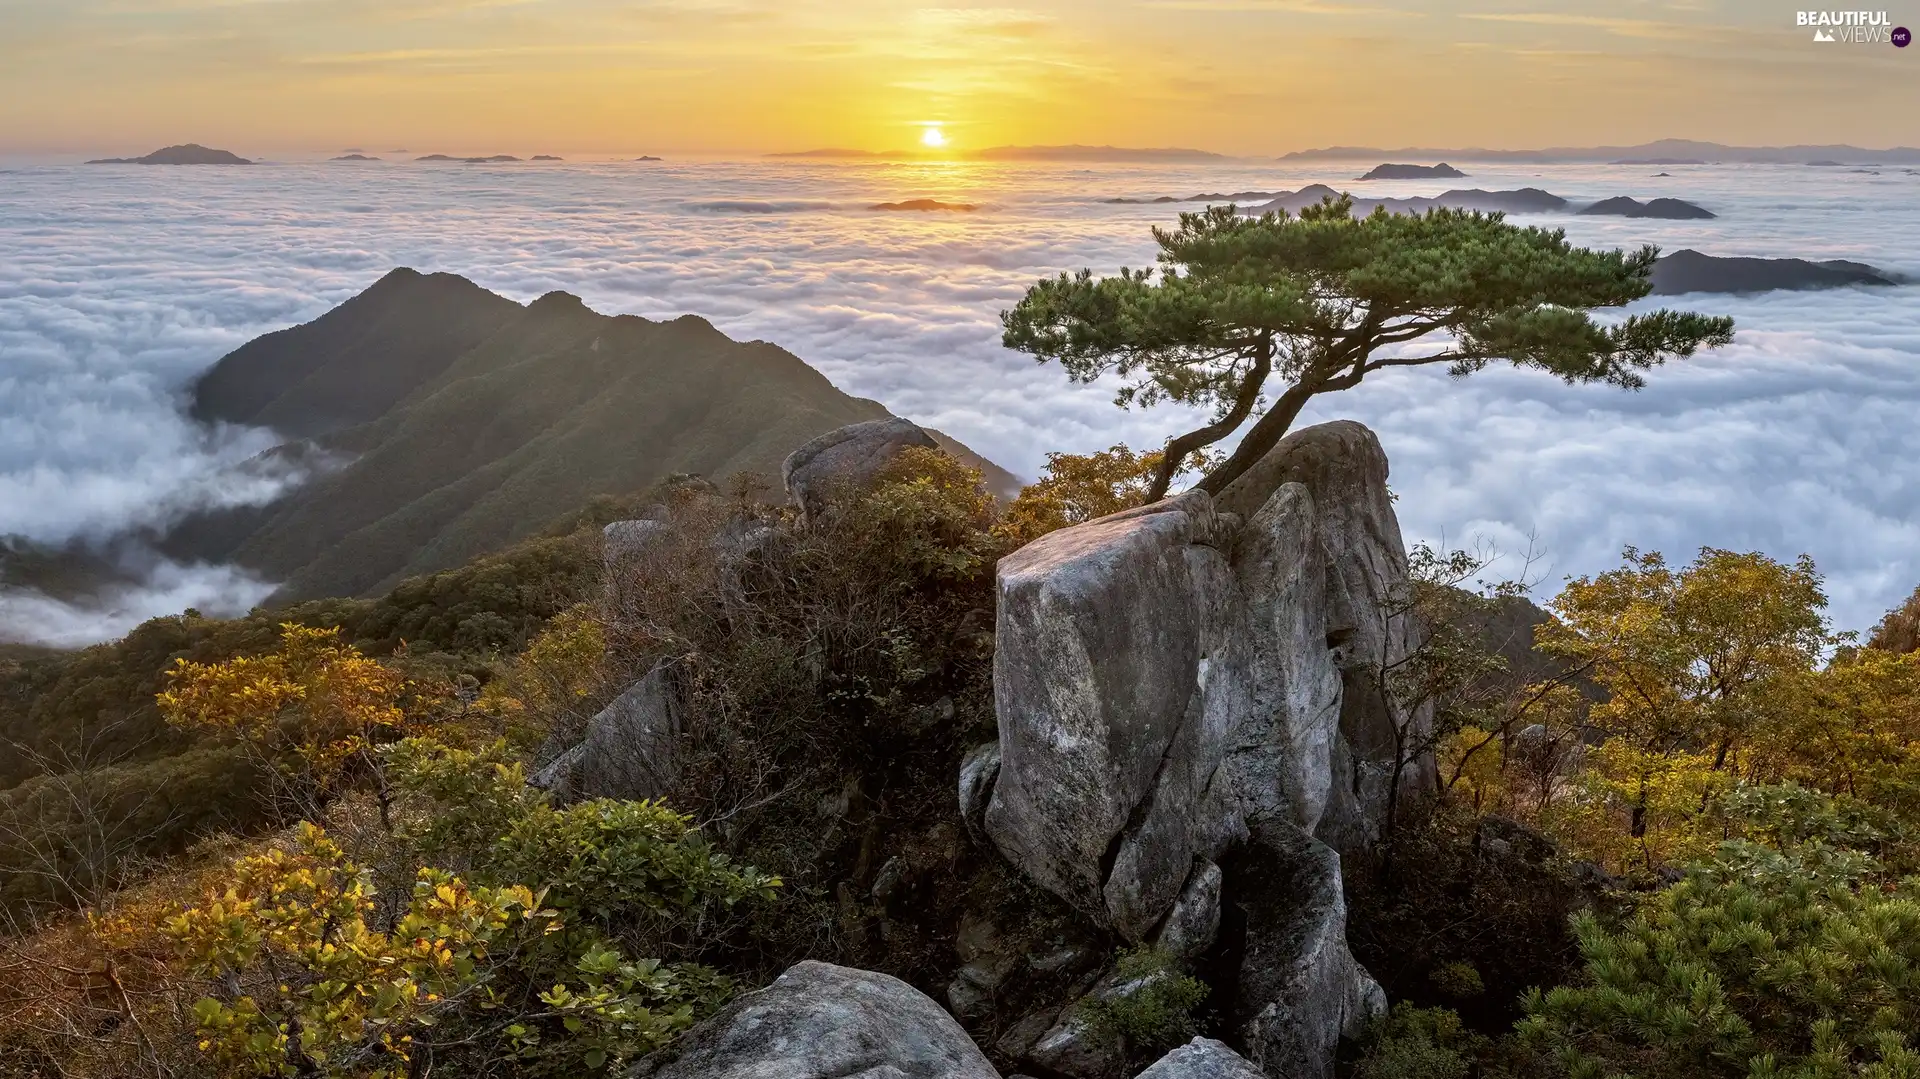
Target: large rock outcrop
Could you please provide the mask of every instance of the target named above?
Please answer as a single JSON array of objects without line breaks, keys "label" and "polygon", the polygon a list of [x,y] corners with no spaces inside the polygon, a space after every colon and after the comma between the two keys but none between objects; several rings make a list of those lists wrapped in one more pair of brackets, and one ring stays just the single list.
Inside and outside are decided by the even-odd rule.
[{"label": "large rock outcrop", "polygon": [[[1340,851],[1364,849],[1378,837],[1399,744],[1420,741],[1431,722],[1430,706],[1396,719],[1382,695],[1383,671],[1397,668],[1416,646],[1420,630],[1406,609],[1407,557],[1388,485],[1388,461],[1374,433],[1355,421],[1335,421],[1294,432],[1219,494],[1218,509],[1248,519],[1239,579],[1251,602],[1269,614],[1252,628],[1254,643],[1274,648],[1288,675],[1279,681],[1294,699],[1272,714],[1286,716],[1296,744],[1306,751],[1287,777],[1301,792],[1296,821]],[[1430,789],[1433,764],[1430,754],[1410,754],[1399,777],[1402,789]],[[1336,679],[1337,735],[1322,712],[1329,673]],[[1315,543],[1302,544],[1297,513],[1310,512]],[[1310,507],[1288,508],[1296,483],[1310,499]],[[1316,649],[1310,636],[1317,618],[1325,647]],[[1324,589],[1314,587],[1313,576],[1324,576]],[[1255,722],[1266,710],[1256,705]]]},{"label": "large rock outcrop", "polygon": [[1142,940],[1177,898],[1194,856],[1209,856],[1235,837],[1239,822],[1221,774],[1223,731],[1210,730],[1197,679],[1226,644],[1201,600],[1227,592],[1230,571],[1211,508],[1205,494],[1192,494],[1047,535],[1002,560],[994,676],[1002,762],[984,825],[1001,850],[1035,881],[1130,939]]},{"label": "large rock outcrop", "polygon": [[1000,1079],[996,1072],[958,1023],[932,1000],[894,977],[807,960],[794,966],[766,988],[745,995],[689,1031],[664,1052],[646,1060],[629,1073],[630,1079]]},{"label": "large rock outcrop", "polygon": [[1243,1034],[1270,1075],[1317,1077],[1331,1067],[1333,1045],[1382,1003],[1377,988],[1346,951],[1338,850],[1362,854],[1377,840],[1395,779],[1408,791],[1427,782],[1432,762],[1402,750],[1422,740],[1430,715],[1397,706],[1384,694],[1385,676],[1417,647],[1418,629],[1406,615],[1407,557],[1387,489],[1387,460],[1370,430],[1344,420],[1295,432],[1215,498],[1198,491],[1052,533],[1001,560],[995,665],[999,774],[971,778],[964,800],[976,806],[989,782],[983,829],[1026,875],[1128,941],[1159,943],[1178,956],[1195,956],[1211,945],[1220,919],[1222,859],[1260,861],[1282,899],[1246,906],[1226,881],[1226,899],[1244,910],[1252,981],[1239,986],[1239,1003],[1253,1008]]},{"label": "large rock outcrop", "polygon": [[679,779],[679,741],[683,719],[682,687],[676,664],[663,661],[590,720],[583,740],[560,754],[528,780],[531,785],[548,791],[558,802],[604,797],[638,800],[663,797]]},{"label": "large rock outcrop", "polygon": [[892,418],[852,424],[824,433],[794,450],[784,461],[782,471],[784,487],[805,516],[815,511],[822,501],[838,489],[857,487],[869,482],[906,447],[938,448],[938,443],[928,432],[906,419]]},{"label": "large rock outcrop", "polygon": [[[1196,865],[1213,860],[1256,821],[1284,820],[1340,849],[1364,849],[1377,834],[1402,728],[1423,725],[1424,715],[1398,716],[1380,693],[1381,671],[1404,657],[1415,641],[1410,620],[1390,615],[1405,586],[1406,556],[1386,487],[1387,463],[1375,437],[1360,424],[1336,421],[1294,433],[1216,499],[1196,491],[1047,535],[1001,561],[995,669],[1000,767],[985,814],[985,828],[1005,855],[1037,882],[1130,940],[1145,940],[1173,907]],[[1428,762],[1416,760],[1403,769],[1402,783],[1419,783]]]}]

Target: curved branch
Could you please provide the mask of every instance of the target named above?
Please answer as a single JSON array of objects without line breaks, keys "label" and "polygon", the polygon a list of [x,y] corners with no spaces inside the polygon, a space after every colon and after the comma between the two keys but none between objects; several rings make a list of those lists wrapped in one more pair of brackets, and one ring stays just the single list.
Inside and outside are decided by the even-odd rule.
[{"label": "curved branch", "polygon": [[1252,367],[1243,379],[1240,390],[1229,412],[1219,420],[1200,429],[1178,436],[1167,443],[1158,469],[1146,496],[1146,503],[1156,502],[1163,498],[1186,456],[1193,452],[1226,438],[1244,422],[1257,402],[1265,381],[1271,370],[1273,347],[1271,337],[1262,337],[1254,353]]}]

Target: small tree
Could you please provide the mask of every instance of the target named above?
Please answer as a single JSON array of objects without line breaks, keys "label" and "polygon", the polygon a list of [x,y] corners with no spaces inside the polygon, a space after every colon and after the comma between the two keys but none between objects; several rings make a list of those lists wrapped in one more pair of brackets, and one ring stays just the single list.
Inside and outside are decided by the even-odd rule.
[{"label": "small tree", "polygon": [[1171,401],[1212,410],[1213,422],[1169,441],[1147,501],[1161,498],[1192,452],[1227,439],[1260,410],[1270,378],[1284,385],[1224,464],[1203,478],[1200,488],[1216,494],[1277,444],[1312,397],[1357,386],[1367,375],[1385,368],[1443,364],[1462,377],[1501,359],[1576,381],[1639,388],[1643,372],[1667,360],[1731,342],[1733,320],[1661,309],[1602,326],[1587,312],[1626,304],[1648,295],[1657,249],[1599,252],[1571,246],[1562,231],[1509,225],[1503,215],[1440,209],[1421,215],[1374,214],[1355,219],[1349,195],[1288,215],[1283,211],[1250,218],[1228,205],[1181,215],[1177,230],[1155,229],[1160,266],[1096,280],[1088,270],[1037,283],[1003,319],[1005,346],[1061,363],[1074,381],[1089,382],[1111,371],[1127,380],[1116,398],[1121,406]]},{"label": "small tree", "polygon": [[[1578,845],[1621,863],[1632,854],[1650,871],[1659,863],[1697,852],[1714,838],[1694,827],[1716,795],[1752,764],[1742,756],[1780,711],[1773,698],[1813,670],[1823,651],[1837,640],[1827,629],[1821,579],[1809,558],[1787,565],[1761,555],[1704,548],[1693,564],[1675,569],[1659,554],[1628,549],[1619,570],[1570,581],[1551,605],[1559,620],[1539,627],[1537,643],[1546,654],[1585,667],[1607,698],[1593,707],[1589,719],[1606,737],[1586,778],[1589,795],[1567,821]],[[1626,809],[1626,837],[1613,824],[1615,806]]]},{"label": "small tree", "polygon": [[[994,532],[1016,545],[1023,545],[1047,533],[1145,504],[1165,455],[1160,451],[1135,452],[1122,443],[1087,455],[1049,453],[1042,477],[1024,488],[1007,508]],[[1203,471],[1219,462],[1212,455],[1197,450],[1192,465]]]}]

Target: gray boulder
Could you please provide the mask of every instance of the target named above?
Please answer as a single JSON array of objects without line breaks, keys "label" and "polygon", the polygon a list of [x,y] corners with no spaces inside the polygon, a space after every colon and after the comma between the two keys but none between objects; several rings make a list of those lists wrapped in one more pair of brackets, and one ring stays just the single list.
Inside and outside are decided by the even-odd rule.
[{"label": "gray boulder", "polygon": [[[1330,1077],[1334,1048],[1383,1006],[1383,994],[1347,949],[1339,851],[1365,854],[1380,835],[1396,770],[1406,793],[1431,783],[1431,757],[1397,763],[1400,740],[1420,744],[1432,716],[1399,710],[1383,696],[1383,671],[1398,665],[1420,645],[1420,632],[1407,613],[1408,568],[1378,440],[1360,424],[1339,422],[1296,431],[1214,499],[1197,491],[1052,533],[1001,560],[994,674],[1000,774],[988,785],[973,758],[963,773],[962,805],[969,810],[986,790],[985,830],[1000,851],[1029,877],[1130,942],[1151,941],[1189,962],[1213,944],[1226,902],[1244,916],[1248,941],[1236,999],[1249,1056],[1268,1075],[1310,1079]],[[1103,1066],[1070,1011],[1034,1046],[1030,1059],[1057,1074],[1091,1074]],[[1231,850],[1235,869],[1215,869]]]},{"label": "gray boulder", "polygon": [[609,567],[620,565],[645,556],[661,544],[670,531],[670,527],[664,520],[652,519],[613,521],[603,528],[603,552],[605,561]]},{"label": "gray boulder", "polygon": [[782,477],[785,490],[801,509],[803,518],[816,511],[823,500],[837,490],[867,484],[906,447],[939,448],[933,437],[917,425],[905,419],[889,418],[845,426],[818,436],[792,452],[783,462]]},{"label": "gray boulder", "polygon": [[657,575],[674,547],[674,529],[665,519],[667,512],[664,506],[655,507],[658,517],[610,522],[603,530],[603,578],[606,601],[611,611],[624,615],[636,598],[644,594],[642,584]]},{"label": "gray boulder", "polygon": [[1255,826],[1251,841],[1236,863],[1229,888],[1245,920],[1246,944],[1238,980],[1239,1029],[1250,1059],[1269,1075],[1300,1079],[1332,1079],[1336,1049],[1342,1038],[1359,1036],[1366,1024],[1385,1010],[1385,994],[1353,957],[1346,942],[1346,914],[1338,854],[1321,841],[1286,823],[1272,822]]},{"label": "gray boulder", "polygon": [[641,1062],[629,1075],[631,1079],[999,1079],[998,1075],[958,1023],[934,1002],[905,983],[886,975],[806,960],[794,966],[766,988],[744,995],[685,1034],[672,1047]]},{"label": "gray boulder", "polygon": [[[1387,484],[1389,463],[1374,433],[1355,421],[1336,421],[1295,431],[1219,494],[1218,508],[1252,518],[1289,484],[1299,484],[1311,497],[1326,570],[1324,635],[1340,678],[1339,740],[1330,749],[1332,791],[1339,791],[1309,828],[1340,850],[1363,850],[1376,840],[1386,806],[1395,753],[1395,719],[1380,693],[1378,671],[1397,665],[1420,644],[1420,630],[1409,617],[1389,617],[1388,612],[1405,607],[1408,560]],[[1402,792],[1431,789],[1433,760],[1427,755],[1408,763],[1400,778]],[[1424,707],[1408,719],[1410,741],[1419,742],[1431,724],[1431,707]],[[1306,778],[1319,771],[1316,764],[1297,773]]]},{"label": "gray boulder", "polygon": [[1243,1058],[1218,1040],[1196,1037],[1189,1043],[1173,1050],[1138,1075],[1135,1079],[1268,1079]]},{"label": "gray boulder", "polygon": [[962,762],[959,775],[958,794],[960,814],[969,832],[977,839],[984,837],[984,816],[1000,770],[1000,744],[996,741],[982,744],[969,752]]},{"label": "gray boulder", "polygon": [[1194,857],[1215,854],[1238,831],[1199,698],[1198,679],[1213,645],[1202,600],[1222,587],[1228,571],[1225,554],[1205,545],[1220,529],[1206,495],[1194,493],[1049,534],[1001,560],[998,570],[999,599],[994,677],[1001,766],[985,816],[985,829],[1002,852],[1039,884],[1130,940],[1142,940],[1177,898]]},{"label": "gray boulder", "polygon": [[[1418,642],[1409,618],[1392,614],[1407,589],[1406,556],[1388,492],[1386,459],[1371,431],[1340,421],[1295,432],[1214,500],[1199,490],[1050,534],[1001,560],[994,682],[1001,762],[985,815],[985,829],[1002,852],[1031,878],[1130,941],[1148,940],[1177,902],[1194,866],[1215,858],[1253,822],[1280,821],[1323,837],[1338,850],[1365,850],[1377,837],[1394,768],[1396,717],[1380,694],[1382,664],[1398,664]],[[1404,791],[1429,781],[1430,760],[1401,769]],[[1416,741],[1430,716],[1403,717]]]},{"label": "gray boulder", "polygon": [[589,721],[584,739],[528,779],[530,785],[546,790],[560,803],[603,797],[637,800],[663,797],[679,779],[678,741],[682,729],[683,691],[676,665],[664,661],[635,683]]}]

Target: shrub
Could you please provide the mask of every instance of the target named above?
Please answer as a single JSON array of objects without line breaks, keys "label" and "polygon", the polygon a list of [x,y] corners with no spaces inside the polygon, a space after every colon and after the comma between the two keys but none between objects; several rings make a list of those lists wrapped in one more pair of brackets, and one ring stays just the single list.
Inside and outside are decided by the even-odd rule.
[{"label": "shrub", "polygon": [[1441,803],[1415,815],[1402,830],[1395,860],[1383,878],[1358,859],[1345,869],[1349,939],[1356,956],[1395,1000],[1453,1008],[1473,1028],[1489,1035],[1506,1029],[1519,1014],[1518,997],[1530,987],[1562,984],[1576,973],[1580,961],[1569,920],[1591,902],[1570,863],[1550,840],[1514,822],[1475,814],[1462,805]]},{"label": "shrub", "polygon": [[1466,1079],[1475,1074],[1475,1059],[1486,1054],[1491,1044],[1488,1038],[1468,1030],[1455,1013],[1443,1008],[1419,1008],[1403,1001],[1375,1023],[1365,1036],[1366,1050],[1352,1071],[1352,1079]]},{"label": "shrub", "polygon": [[1887,881],[1872,858],[1829,842],[1854,828],[1825,807],[1792,796],[1762,799],[1778,848],[1741,839],[1724,844],[1711,860],[1692,866],[1683,881],[1651,897],[1637,914],[1616,928],[1586,915],[1575,926],[1586,970],[1582,984],[1529,993],[1519,1039],[1559,1073],[1582,1079],[1627,1073],[1652,1079],[1687,1076],[1769,1079],[1863,1076],[1884,1079],[1920,1075],[1914,1035],[1920,1024],[1920,880]]},{"label": "shrub", "polygon": [[[922,985],[942,985],[951,972],[951,943],[962,895],[977,870],[955,810],[951,779],[965,750],[992,735],[991,654],[994,561],[1007,547],[992,534],[993,506],[976,472],[938,451],[909,450],[865,488],[835,490],[802,519],[739,496],[693,491],[666,503],[658,532],[609,581],[606,632],[617,669],[631,681],[665,660],[674,662],[687,698],[679,743],[678,780],[665,801],[690,814],[726,853],[780,875],[789,895],[778,917],[760,920],[735,940],[735,958],[767,975],[807,957],[881,968]],[[872,893],[881,868],[898,857],[899,887]]]},{"label": "shrub", "polygon": [[[51,1055],[60,1074],[155,1075],[194,1073],[363,1077],[425,1074],[575,1076],[608,1074],[661,1045],[726,1001],[732,980],[690,958],[732,906],[771,900],[779,881],[718,855],[664,805],[603,800],[555,810],[530,791],[500,745],[476,753],[415,739],[386,751],[398,791],[396,833],[355,831],[351,798],[332,807],[372,861],[311,821],[182,887],[199,898],[178,902],[170,893],[114,905],[100,916],[51,930],[21,954],[45,954],[62,939],[61,983],[0,1010],[0,1049]],[[87,1032],[83,1045],[63,1047],[43,1034],[60,1028]]]},{"label": "shrub", "polygon": [[1078,1006],[1078,1013],[1095,1042],[1116,1048],[1130,1062],[1144,1058],[1148,1059],[1193,1037],[1199,1026],[1195,1012],[1210,992],[1204,982],[1183,973],[1167,953],[1149,947],[1122,952],[1110,977],[1113,989],[1090,996]]},{"label": "shrub", "polygon": [[[1136,453],[1122,443],[1087,455],[1049,453],[1042,477],[1021,490],[994,530],[1015,548],[1050,532],[1142,505],[1165,455],[1159,450]],[[1204,472],[1218,464],[1219,458],[1202,450],[1189,455],[1187,469]]]}]

